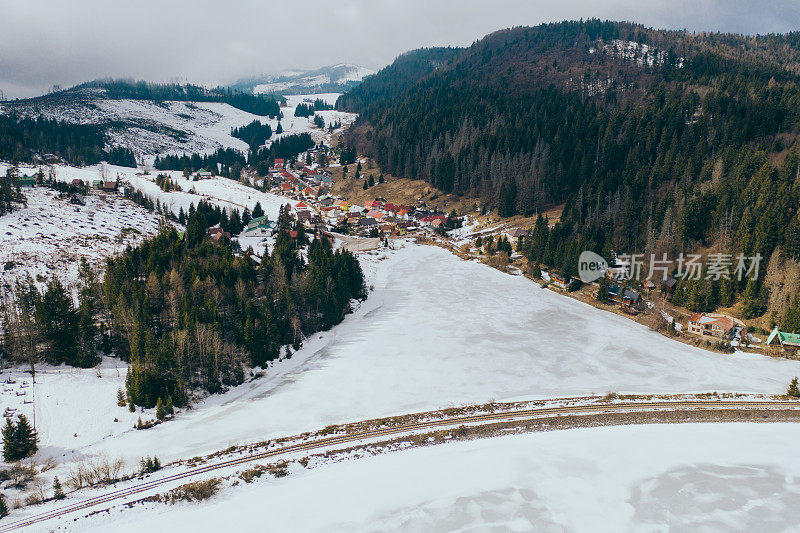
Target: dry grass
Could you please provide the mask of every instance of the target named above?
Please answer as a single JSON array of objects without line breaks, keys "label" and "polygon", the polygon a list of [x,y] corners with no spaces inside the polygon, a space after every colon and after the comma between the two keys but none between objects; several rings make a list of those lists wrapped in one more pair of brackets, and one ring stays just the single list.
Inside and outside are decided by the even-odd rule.
[{"label": "dry grass", "polygon": [[171,490],[168,494],[168,498],[171,503],[179,501],[202,501],[210,498],[218,492],[221,481],[219,478],[212,478],[207,480],[188,483]]}]

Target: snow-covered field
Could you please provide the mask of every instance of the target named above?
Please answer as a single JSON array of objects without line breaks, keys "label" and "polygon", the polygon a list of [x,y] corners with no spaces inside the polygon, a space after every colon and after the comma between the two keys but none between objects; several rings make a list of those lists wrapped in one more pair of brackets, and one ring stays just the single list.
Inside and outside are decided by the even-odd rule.
[{"label": "snow-covered field", "polygon": [[208,502],[175,504],[151,503],[128,510],[79,520],[70,527],[86,531],[180,530],[188,526],[193,531],[226,531],[234,522],[238,531],[516,531],[618,532],[623,531],[795,531],[800,527],[800,457],[789,443],[800,440],[799,424],[689,424],[681,425],[625,426],[527,434],[420,448],[310,469],[293,468],[289,476],[277,480],[269,476],[224,491]]},{"label": "snow-covered field", "polygon": [[[182,207],[185,213],[191,204],[196,205],[202,200],[229,210],[234,209],[242,210],[246,207],[252,211],[256,203],[260,203],[265,212],[272,220],[276,220],[281,206],[287,204],[294,206],[297,202],[285,197],[259,191],[249,186],[224,177],[215,177],[207,180],[193,181],[184,178],[181,171],[151,171],[149,175],[143,175],[141,170],[125,167],[102,164],[84,167],[75,167],[64,165],[57,165],[53,167],[57,180],[69,183],[75,179],[91,182],[104,179],[114,180],[118,177],[162,205],[177,214]],[[164,192],[155,182],[157,174],[167,174],[181,187],[182,191]],[[22,174],[33,175],[39,167],[23,166],[19,167]],[[8,165],[0,162],[0,174],[5,174]],[[49,167],[44,167],[46,174]]]},{"label": "snow-covered field", "polygon": [[[464,262],[439,248],[410,245],[396,252],[367,255],[361,260],[374,291],[358,310],[332,331],[315,335],[291,359],[267,370],[265,377],[210,398],[167,423],[146,431],[132,431],[107,439],[108,428],[97,428],[94,443],[80,451],[137,461],[144,451],[157,450],[163,461],[224,449],[234,443],[250,442],[322,428],[330,424],[464,404],[615,392],[656,393],[715,391],[783,393],[791,377],[800,373],[800,363],[745,354],[722,355],[700,350],[669,339],[634,322],[544,290],[525,278],[510,276],[475,262]],[[113,397],[102,399],[109,412],[104,419],[110,424],[118,409]],[[43,444],[61,449],[69,444],[59,440],[45,440]]]},{"label": "snow-covered field", "polygon": [[100,438],[113,436],[132,429],[140,414],[130,413],[127,408],[116,406],[116,397],[118,389],[123,388],[128,365],[114,358],[104,357],[101,364],[91,369],[81,369],[64,366],[37,365],[35,388],[32,382],[30,373],[23,367],[0,371],[0,411],[10,410],[13,416],[22,413],[32,421],[35,394],[35,420],[40,439],[41,456],[52,457],[58,462],[67,453],[79,452],[81,448],[95,442]]},{"label": "snow-covered field", "polygon": [[56,191],[44,188],[24,189],[29,203],[26,207],[0,217],[0,267],[2,274],[0,293],[13,288],[16,280],[30,275],[35,280],[49,278],[56,274],[60,279],[70,282],[76,280],[81,256],[85,256],[91,264],[98,265],[107,257],[121,252],[126,246],[135,244],[157,232],[160,217],[126,199],[114,194],[95,193],[85,197],[86,206],[71,205],[68,197],[62,200]]}]

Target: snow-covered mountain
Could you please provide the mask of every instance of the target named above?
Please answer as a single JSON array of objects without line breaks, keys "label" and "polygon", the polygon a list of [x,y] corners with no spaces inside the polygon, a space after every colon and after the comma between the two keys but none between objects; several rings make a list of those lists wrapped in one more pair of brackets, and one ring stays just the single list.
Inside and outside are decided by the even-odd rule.
[{"label": "snow-covered mountain", "polygon": [[375,71],[365,67],[352,64],[342,63],[327,66],[312,70],[293,70],[240,81],[234,86],[237,88],[251,90],[255,93],[265,93],[284,94],[345,92],[358,84],[367,76],[372,75]]},{"label": "snow-covered mountain", "polygon": [[[240,139],[231,136],[231,128],[243,126],[255,120],[268,124],[275,130],[278,124],[278,118],[252,114],[222,102],[210,102],[111,98],[106,89],[98,87],[77,87],[60,92],[30,99],[0,103],[0,113],[11,113],[21,116],[55,119],[73,123],[98,125],[106,134],[108,147],[130,148],[136,156],[148,159],[160,154],[210,153],[220,148],[232,148],[246,153],[248,145]],[[313,95],[308,92],[282,101],[281,108],[283,133],[271,136],[270,141],[292,134],[309,133],[316,142],[330,142],[330,133],[315,126],[312,118],[294,117],[294,107]],[[317,112],[327,124],[338,123],[346,126],[353,122],[355,114],[329,110]],[[313,97],[322,99],[332,105],[340,93],[314,94]]]}]

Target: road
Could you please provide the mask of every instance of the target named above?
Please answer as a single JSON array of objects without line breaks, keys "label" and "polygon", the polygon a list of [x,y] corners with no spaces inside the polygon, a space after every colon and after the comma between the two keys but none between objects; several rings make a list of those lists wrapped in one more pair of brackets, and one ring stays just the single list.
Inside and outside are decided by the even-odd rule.
[{"label": "road", "polygon": [[[106,509],[113,503],[123,503],[143,497],[155,489],[164,490],[174,488],[177,482],[185,482],[207,473],[265,459],[277,459],[299,452],[341,449],[342,445],[350,445],[362,441],[382,442],[374,439],[394,438],[413,435],[423,431],[463,426],[478,426],[517,421],[521,424],[529,420],[610,413],[647,413],[664,412],[689,414],[700,411],[751,414],[755,411],[760,412],[763,421],[769,421],[770,413],[793,411],[800,417],[800,402],[780,400],[701,399],[667,401],[628,401],[606,402],[594,397],[594,403],[560,406],[548,406],[506,410],[501,403],[496,411],[453,415],[450,410],[358,422],[342,428],[377,428],[356,430],[344,434],[304,441],[291,443],[304,437],[287,438],[289,444],[265,451],[251,452],[244,456],[196,467],[147,481],[142,481],[92,497],[82,499],[54,509],[15,520],[8,516],[0,525],[0,533],[12,531],[82,511],[89,512]],[[462,408],[461,411],[469,411],[478,408]],[[411,422],[403,421],[410,418]]]}]

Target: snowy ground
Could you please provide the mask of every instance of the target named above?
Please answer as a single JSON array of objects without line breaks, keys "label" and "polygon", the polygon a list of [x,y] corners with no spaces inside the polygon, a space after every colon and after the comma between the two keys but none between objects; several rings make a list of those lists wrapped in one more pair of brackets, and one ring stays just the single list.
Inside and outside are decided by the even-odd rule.
[{"label": "snowy ground", "polygon": [[128,365],[116,359],[105,357],[99,366],[91,369],[81,369],[64,366],[37,365],[35,392],[29,371],[22,367],[0,371],[0,411],[9,410],[13,417],[20,413],[33,420],[33,401],[35,393],[36,416],[35,420],[40,439],[41,456],[53,457],[57,461],[67,452],[71,453],[102,438],[120,434],[131,429],[138,419],[139,414],[130,413],[127,408],[116,406],[116,395],[119,388],[123,388]]},{"label": "snowy ground", "polygon": [[80,520],[69,527],[84,531],[181,530],[189,525],[193,531],[226,531],[234,519],[239,531],[289,530],[294,531],[555,531],[597,532],[638,531],[787,531],[800,529],[800,457],[789,444],[800,439],[798,424],[689,424],[679,425],[628,426],[536,433],[420,448],[310,469],[294,468],[288,477],[277,479],[268,477],[224,491],[208,502],[170,505],[155,503]]},{"label": "snowy ground", "polygon": [[[229,210],[234,209],[242,210],[246,207],[252,211],[256,203],[260,202],[262,207],[271,220],[276,220],[281,206],[287,204],[294,206],[297,202],[285,197],[270,193],[264,193],[237,181],[222,177],[216,177],[206,180],[192,181],[184,178],[181,171],[153,171],[144,176],[141,170],[125,167],[101,164],[84,167],[75,167],[64,165],[57,165],[53,167],[57,180],[69,183],[77,178],[90,183],[104,178],[112,181],[119,178],[133,187],[177,214],[182,207],[185,213],[191,204],[197,204],[202,200]],[[183,190],[166,193],[154,182],[158,174],[168,174]],[[34,175],[39,168],[22,165],[19,173],[26,175]],[[5,174],[8,165],[0,162],[0,174]],[[48,173],[50,167],[43,167],[43,172]]]},{"label": "snowy ground", "polygon": [[[394,253],[368,255],[361,260],[374,291],[368,300],[339,326],[328,332],[315,335],[291,359],[267,370],[265,377],[212,397],[167,423],[145,431],[132,431],[107,439],[108,428],[96,428],[94,443],[80,452],[136,460],[155,449],[164,461],[223,449],[234,443],[250,442],[317,429],[336,423],[465,404],[605,393],[609,391],[639,393],[718,391],[783,393],[791,377],[800,373],[800,363],[745,354],[720,355],[678,343],[633,322],[542,289],[525,278],[505,274],[478,263],[461,261],[440,248],[411,245]],[[106,399],[108,425],[118,411],[113,398]],[[57,448],[70,446],[59,439],[42,443]]]},{"label": "snowy ground", "polygon": [[2,274],[1,292],[13,289],[16,280],[30,275],[34,280],[48,278],[55,274],[70,284],[76,280],[81,256],[85,256],[94,265],[100,265],[106,257],[119,253],[128,245],[133,245],[157,232],[159,216],[117,195],[95,193],[86,197],[86,206],[71,205],[68,198],[60,200],[58,192],[45,188],[33,188],[24,190],[28,200],[28,206],[0,217],[0,267]]}]

